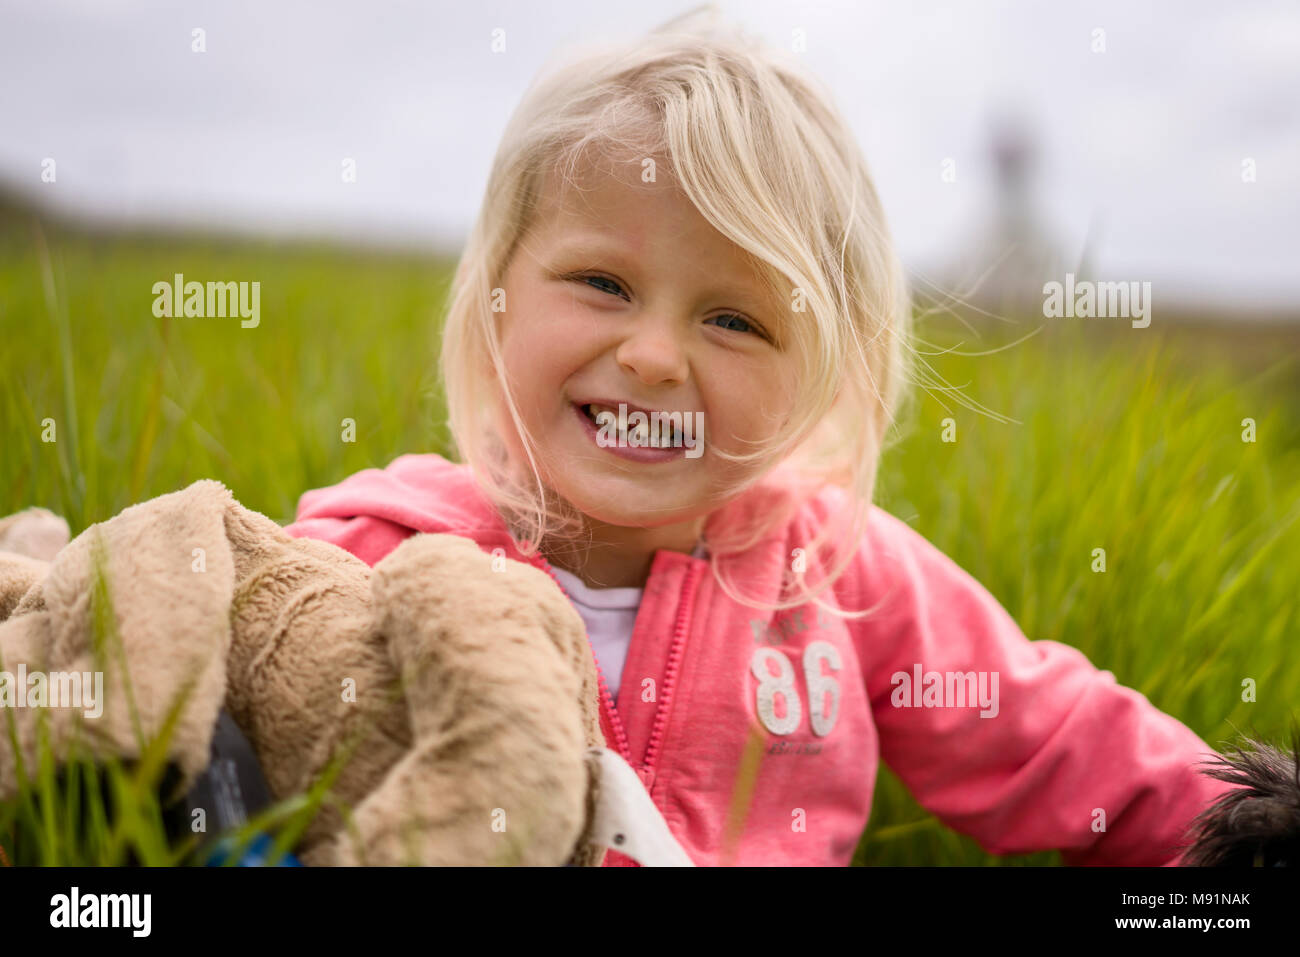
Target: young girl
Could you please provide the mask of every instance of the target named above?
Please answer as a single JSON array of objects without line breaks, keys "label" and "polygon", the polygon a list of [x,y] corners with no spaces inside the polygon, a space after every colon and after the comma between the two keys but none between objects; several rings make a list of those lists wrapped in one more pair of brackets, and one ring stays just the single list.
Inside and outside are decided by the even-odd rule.
[{"label": "young girl", "polygon": [[[675,24],[625,49],[591,55],[539,81],[512,119],[494,162],[483,208],[455,277],[440,357],[452,431],[463,464],[433,454],[407,455],[302,497],[291,534],[330,540],[373,565],[414,532],[454,533],[550,572],[585,619],[601,679],[601,723],[607,741],[637,772],[673,834],[697,865],[848,865],[868,821],[878,761],[885,760],[925,808],[996,855],[1060,848],[1067,864],[1177,864],[1186,825],[1228,786],[1197,772],[1212,750],[1189,729],[1063,643],[1029,640],[985,589],[901,521],[870,504],[877,461],[907,376],[909,302],[877,194],[853,137],[822,91],[785,61],[732,34]],[[675,429],[647,448],[641,430],[617,430],[619,411],[672,415]],[[610,851],[607,864],[632,863]]]}]

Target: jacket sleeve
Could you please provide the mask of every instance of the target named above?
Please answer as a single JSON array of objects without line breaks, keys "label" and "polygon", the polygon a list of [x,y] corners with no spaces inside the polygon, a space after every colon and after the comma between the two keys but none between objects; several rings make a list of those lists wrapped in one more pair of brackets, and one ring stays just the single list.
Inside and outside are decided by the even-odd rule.
[{"label": "jacket sleeve", "polygon": [[[856,557],[861,606],[878,604],[875,614],[852,625],[884,760],[923,806],[953,829],[973,837],[989,852],[1000,855],[1059,849],[1070,865],[1173,865],[1182,859],[1186,826],[1219,795],[1232,787],[1200,773],[1197,765],[1214,753],[1193,731],[1096,667],[1077,649],[1052,640],[1028,641],[1011,617],[980,584],[903,522],[873,507],[864,546]],[[914,676],[939,672],[946,692],[949,673],[975,673],[990,705],[962,704],[954,687],[938,707],[925,707],[925,677],[919,690],[905,687],[901,675]]]}]

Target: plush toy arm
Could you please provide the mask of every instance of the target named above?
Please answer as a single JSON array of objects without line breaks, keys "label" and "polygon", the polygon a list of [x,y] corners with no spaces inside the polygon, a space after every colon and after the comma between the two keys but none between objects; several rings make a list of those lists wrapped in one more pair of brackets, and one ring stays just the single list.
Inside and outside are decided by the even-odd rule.
[{"label": "plush toy arm", "polygon": [[359,841],[345,831],[311,863],[465,865],[566,863],[585,827],[588,784],[581,673],[574,665],[587,649],[582,621],[544,572],[511,560],[498,570],[473,541],[446,535],[418,535],[407,540],[374,568],[371,583],[376,625],[400,675],[414,739],[410,749],[354,811],[352,823]]},{"label": "plush toy arm", "polygon": [[[167,752],[184,785],[207,763],[209,742],[223,692],[232,573],[221,520],[230,494],[219,483],[201,480],[186,489],[128,508],[113,518],[89,528],[47,562],[26,560],[9,553],[0,557],[0,655],[3,671],[26,670],[29,687],[10,691],[26,694],[28,707],[0,713],[17,721],[21,758],[31,768],[37,714],[50,719],[54,758],[62,761],[71,733],[79,733],[90,753],[134,760],[144,742],[160,732],[172,707],[184,697]],[[18,756],[8,752],[8,742],[0,751],[0,793],[9,794],[16,780]],[[32,517],[30,511],[5,520],[6,535],[15,532],[13,518]],[[207,555],[200,571],[194,554]],[[12,597],[27,585],[17,602]]]}]

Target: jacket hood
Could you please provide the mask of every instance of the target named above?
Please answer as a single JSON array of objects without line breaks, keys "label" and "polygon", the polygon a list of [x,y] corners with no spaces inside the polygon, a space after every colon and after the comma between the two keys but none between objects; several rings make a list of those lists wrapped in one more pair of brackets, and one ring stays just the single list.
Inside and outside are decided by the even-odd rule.
[{"label": "jacket hood", "polygon": [[[345,519],[364,515],[414,532],[457,534],[490,546],[516,548],[504,520],[480,487],[469,464],[453,463],[437,453],[401,455],[385,469],[371,468],[352,474],[336,485],[306,492],[301,496],[295,523],[305,523],[315,519]],[[713,552],[727,535],[738,534],[758,523],[767,522],[768,527],[751,548],[786,542],[790,521],[811,498],[817,498],[825,510],[833,498],[843,498],[843,490],[832,488],[817,496],[814,487],[784,469],[776,469],[708,517],[705,533]]]}]

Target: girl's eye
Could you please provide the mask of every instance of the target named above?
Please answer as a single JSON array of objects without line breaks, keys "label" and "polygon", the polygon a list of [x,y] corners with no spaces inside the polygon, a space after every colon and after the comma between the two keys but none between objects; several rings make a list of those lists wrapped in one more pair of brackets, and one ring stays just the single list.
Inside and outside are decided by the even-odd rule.
[{"label": "girl's eye", "polygon": [[[592,276],[586,276],[574,277],[602,291],[608,292],[621,298],[630,298],[624,292],[622,288],[616,281],[603,276],[594,275]],[[602,283],[606,285],[596,285]]]},{"label": "girl's eye", "polygon": [[761,336],[763,334],[761,330],[750,322],[742,317],[734,314],[726,314],[713,317],[706,321],[718,320],[722,322],[722,327],[739,332],[752,332]]}]

